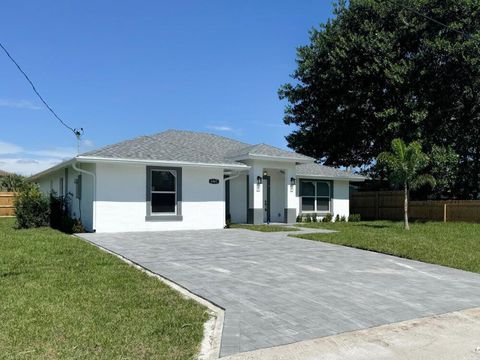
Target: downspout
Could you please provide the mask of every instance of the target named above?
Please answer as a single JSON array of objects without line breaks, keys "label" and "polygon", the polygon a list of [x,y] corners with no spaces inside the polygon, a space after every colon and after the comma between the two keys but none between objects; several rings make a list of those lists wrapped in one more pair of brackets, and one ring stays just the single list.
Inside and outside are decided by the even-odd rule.
[{"label": "downspout", "polygon": [[72,167],[74,170],[84,174],[92,176],[93,180],[93,197],[92,222],[92,231],[96,233],[96,177],[95,173],[82,169],[77,167],[77,163],[75,161],[73,164],[72,162]]},{"label": "downspout", "polygon": [[228,181],[237,177],[241,175],[241,173],[237,173],[236,175],[229,176],[231,177],[224,178],[224,182]]}]

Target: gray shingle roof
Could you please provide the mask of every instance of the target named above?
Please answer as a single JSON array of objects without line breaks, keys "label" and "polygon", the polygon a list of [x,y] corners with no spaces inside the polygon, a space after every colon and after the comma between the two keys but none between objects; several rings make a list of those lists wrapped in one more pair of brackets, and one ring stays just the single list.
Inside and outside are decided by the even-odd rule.
[{"label": "gray shingle roof", "polygon": [[300,164],[296,166],[296,170],[297,176],[316,176],[328,178],[343,178],[353,180],[357,180],[361,181],[365,180],[365,177],[354,173],[323,165],[315,163],[309,163],[305,164]]},{"label": "gray shingle roof", "polygon": [[168,130],[164,132],[149,136],[143,136],[130,140],[107,146],[106,147],[81,154],[82,157],[93,157],[131,159],[187,162],[199,163],[241,165],[238,162],[225,158],[225,153],[245,148],[248,144],[231,139],[211,134],[187,131],[172,130]]},{"label": "gray shingle roof", "polygon": [[[172,161],[195,163],[233,165],[245,165],[235,160],[253,155],[288,158],[299,161],[313,161],[312,158],[293,152],[284,150],[265,144],[252,145],[225,137],[207,133],[178,130],[169,130],[149,136],[142,136],[81,154],[80,157],[95,157],[113,159]],[[354,174],[318,164],[310,163],[297,165],[297,175],[349,178],[355,177],[364,178]]]},{"label": "gray shingle roof", "polygon": [[307,156],[293,152],[284,150],[262,143],[263,144],[252,145],[244,148],[239,151],[233,152],[228,153],[227,156],[233,158],[245,157],[252,156],[261,156],[276,157],[289,158],[293,160],[314,160]]}]

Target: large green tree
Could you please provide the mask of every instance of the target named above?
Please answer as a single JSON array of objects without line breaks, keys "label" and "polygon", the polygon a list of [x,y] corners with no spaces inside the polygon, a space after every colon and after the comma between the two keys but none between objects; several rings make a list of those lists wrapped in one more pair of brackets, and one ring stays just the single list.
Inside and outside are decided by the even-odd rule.
[{"label": "large green tree", "polygon": [[[378,155],[389,148],[391,141],[395,138],[421,142],[426,152],[431,153],[435,145],[458,154],[458,169],[456,177],[446,192],[456,196],[475,198],[480,195],[480,0],[350,0],[348,4],[340,0],[336,5],[334,18],[311,32],[311,42],[297,49],[297,68],[293,74],[293,81],[282,86],[279,92],[280,97],[288,101],[284,121],[297,126],[287,138],[290,147],[320,160],[328,165],[345,166],[359,166],[372,170]],[[446,27],[402,7],[399,3],[446,25]]]}]

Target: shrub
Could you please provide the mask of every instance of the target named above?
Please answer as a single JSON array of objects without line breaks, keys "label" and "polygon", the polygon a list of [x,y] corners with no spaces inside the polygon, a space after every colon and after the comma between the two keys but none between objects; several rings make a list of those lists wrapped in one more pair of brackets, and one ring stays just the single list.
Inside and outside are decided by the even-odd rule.
[{"label": "shrub", "polygon": [[323,217],[322,222],[331,222],[333,219],[333,215],[330,213],[327,214]]},{"label": "shrub", "polygon": [[62,196],[56,196],[56,192],[50,192],[50,226],[53,228],[69,234],[76,233],[85,232],[85,230],[81,221],[81,220],[72,218],[70,214],[71,212],[71,195],[69,194]]},{"label": "shrub", "polygon": [[75,219],[73,225],[71,229],[72,229],[72,233],[84,233],[85,231],[85,229],[80,219]]},{"label": "shrub", "polygon": [[315,213],[313,214],[312,215],[312,222],[317,222],[317,214]]},{"label": "shrub", "polygon": [[225,229],[226,227],[227,229],[231,227],[231,214],[227,214],[226,219]]},{"label": "shrub", "polygon": [[25,189],[29,187],[31,183],[27,182],[25,178],[25,177],[22,176],[17,174],[8,174],[0,178],[0,189],[1,191],[12,192],[20,192]]},{"label": "shrub", "polygon": [[335,217],[335,222],[340,222],[340,217],[338,213]]},{"label": "shrub", "polygon": [[340,218],[340,222],[346,222],[346,217],[345,216],[341,216]]},{"label": "shrub", "polygon": [[350,214],[348,218],[348,221],[351,222],[358,222],[362,219],[361,218],[360,214]]},{"label": "shrub", "polygon": [[296,220],[297,223],[301,223],[302,221],[302,217],[299,213],[299,215],[297,215]]},{"label": "shrub", "polygon": [[31,184],[24,187],[15,198],[14,205],[16,216],[16,224],[17,228],[31,228],[45,226],[49,226],[49,216],[50,212],[48,199],[40,190],[36,184]]},{"label": "shrub", "polygon": [[308,223],[310,223],[312,220],[311,214],[306,214],[305,218],[304,216],[304,221]]}]

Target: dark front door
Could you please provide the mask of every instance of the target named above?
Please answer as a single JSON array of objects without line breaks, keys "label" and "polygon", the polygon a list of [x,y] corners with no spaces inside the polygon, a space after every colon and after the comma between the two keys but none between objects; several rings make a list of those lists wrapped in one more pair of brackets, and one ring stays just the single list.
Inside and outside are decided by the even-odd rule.
[{"label": "dark front door", "polygon": [[263,219],[265,223],[270,223],[271,216],[270,215],[270,176],[264,176],[263,179],[263,197],[264,215],[264,219]]}]

